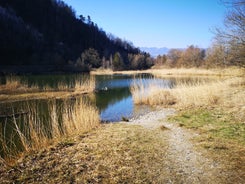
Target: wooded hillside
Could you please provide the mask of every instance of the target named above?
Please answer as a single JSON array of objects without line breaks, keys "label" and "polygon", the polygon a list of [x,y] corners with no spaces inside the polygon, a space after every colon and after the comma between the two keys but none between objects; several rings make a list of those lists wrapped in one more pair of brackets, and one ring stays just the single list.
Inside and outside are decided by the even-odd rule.
[{"label": "wooded hillside", "polygon": [[149,54],[142,52],[131,43],[123,40],[107,33],[99,27],[91,20],[90,16],[76,15],[75,10],[60,0],[1,0],[0,3],[0,65],[25,66],[47,66],[52,67],[54,65],[56,70],[67,70],[87,71],[92,68],[105,67],[109,67],[115,70],[128,69],[145,69],[151,66],[153,62]]}]

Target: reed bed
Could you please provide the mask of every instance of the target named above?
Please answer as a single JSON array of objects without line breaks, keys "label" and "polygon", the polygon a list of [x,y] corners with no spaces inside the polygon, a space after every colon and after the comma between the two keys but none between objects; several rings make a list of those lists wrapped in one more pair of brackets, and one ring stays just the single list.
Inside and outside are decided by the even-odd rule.
[{"label": "reed bed", "polygon": [[176,77],[181,76],[179,77],[188,76],[202,76],[206,77],[215,76],[223,76],[221,77],[230,76],[243,76],[245,75],[245,71],[243,68],[235,67],[230,67],[226,68],[214,68],[210,69],[200,68],[165,68],[159,69],[157,68],[148,70],[149,73],[151,73],[156,76],[161,77],[172,76]]},{"label": "reed bed", "polygon": [[89,78],[83,81],[76,80],[75,83],[74,89],[76,92],[79,91],[93,91],[95,89],[96,85],[96,81],[94,76],[90,76]]},{"label": "reed bed", "polygon": [[2,157],[7,160],[14,160],[20,153],[27,152],[34,150],[38,150],[51,144],[55,142],[58,142],[64,138],[70,137],[81,133],[86,132],[98,126],[100,121],[99,116],[98,110],[93,106],[87,100],[80,98],[82,99],[66,100],[62,101],[62,103],[58,103],[55,99],[51,100],[48,104],[48,108],[46,113],[45,118],[42,118],[42,114],[40,114],[37,108],[33,104],[29,104],[28,107],[29,112],[26,116],[10,118],[9,122],[5,122],[5,126],[7,126],[6,123],[11,123],[12,127],[11,133],[6,131],[6,127],[3,127],[0,136],[0,144]]},{"label": "reed bed", "polygon": [[[221,104],[227,101],[226,95],[232,92],[231,87],[240,87],[244,86],[244,78],[240,77],[234,77],[234,78],[214,80],[215,81],[196,81],[192,83],[186,83],[180,82],[175,85],[172,89],[165,89],[155,85],[151,84],[146,86],[139,84],[138,85],[132,84],[131,91],[135,105],[136,104],[163,105],[166,106],[174,105],[174,107],[181,108],[189,108],[207,106],[211,106]],[[234,95],[233,99],[234,101],[236,97]]]},{"label": "reed bed", "polygon": [[148,73],[152,74],[158,77],[170,77],[175,76],[173,77],[196,76],[211,77],[211,76],[215,77],[220,76],[222,77],[227,76],[244,76],[245,74],[245,69],[238,67],[217,68],[208,69],[206,68],[171,68],[157,67],[155,66],[150,69],[146,70],[139,70],[135,71],[135,70],[124,71],[100,70],[92,71],[91,74],[94,75],[102,75],[100,74],[106,75],[119,74],[136,75],[134,74]]},{"label": "reed bed", "polygon": [[74,79],[74,81],[69,83],[61,81],[57,83],[57,86],[52,86],[48,85],[38,86],[38,84],[31,84],[31,85],[25,80],[21,80],[21,78],[17,76],[8,76],[7,75],[5,84],[0,85],[0,93],[18,93],[37,92],[48,92],[65,91],[74,92],[93,91],[95,88],[95,77],[93,76],[81,78]]},{"label": "reed bed", "polygon": [[[22,91],[26,91],[28,88],[28,84],[25,82],[21,81],[19,77],[15,76],[8,76],[7,78],[6,76],[6,81],[4,85],[0,85],[0,92],[13,91],[17,89],[21,89]],[[33,89],[34,91],[34,87],[33,85]]]}]

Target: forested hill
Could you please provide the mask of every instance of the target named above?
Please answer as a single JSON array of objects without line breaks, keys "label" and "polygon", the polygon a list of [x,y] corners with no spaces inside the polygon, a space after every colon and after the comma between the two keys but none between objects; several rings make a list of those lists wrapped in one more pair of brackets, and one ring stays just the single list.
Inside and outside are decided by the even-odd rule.
[{"label": "forested hill", "polygon": [[144,69],[152,66],[152,60],[148,54],[141,51],[130,43],[105,32],[94,23],[88,15],[86,18],[82,15],[78,16],[72,8],[60,0],[0,0],[0,59],[1,71],[6,65],[15,67],[17,66],[31,68],[34,70],[35,66],[41,70],[49,69],[55,66],[55,70],[59,70],[86,71],[92,68],[102,67],[107,68],[109,67],[115,70],[128,69]]}]

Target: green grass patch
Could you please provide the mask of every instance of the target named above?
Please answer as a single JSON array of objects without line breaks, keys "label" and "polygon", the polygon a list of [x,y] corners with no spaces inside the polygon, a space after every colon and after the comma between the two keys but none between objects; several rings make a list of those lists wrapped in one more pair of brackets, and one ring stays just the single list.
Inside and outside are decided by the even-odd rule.
[{"label": "green grass patch", "polygon": [[231,114],[223,112],[219,112],[215,110],[203,109],[194,109],[196,110],[191,110],[183,111],[178,114],[174,116],[169,118],[169,121],[173,121],[179,123],[180,126],[184,126],[184,127],[197,130],[202,133],[208,134],[209,136],[224,139],[232,140],[237,142],[240,144],[245,144],[245,124],[241,122],[238,122]]}]

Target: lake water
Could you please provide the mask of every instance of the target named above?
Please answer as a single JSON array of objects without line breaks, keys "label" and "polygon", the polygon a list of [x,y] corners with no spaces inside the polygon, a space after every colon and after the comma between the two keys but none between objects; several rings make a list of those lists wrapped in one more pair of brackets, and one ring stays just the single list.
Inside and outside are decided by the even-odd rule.
[{"label": "lake water", "polygon": [[100,111],[100,116],[102,121],[108,122],[121,121],[122,117],[130,119],[131,118],[139,115],[151,110],[150,107],[144,106],[139,107],[134,105],[132,97],[130,90],[131,83],[142,83],[148,84],[146,83],[156,82],[163,87],[167,88],[172,87],[173,83],[171,80],[154,79],[152,75],[148,74],[141,74],[139,75],[105,75],[96,77],[96,105]]},{"label": "lake water", "polygon": [[[96,83],[96,91],[93,98],[89,98],[91,102],[96,105],[100,112],[100,117],[102,122],[115,122],[120,121],[122,117],[129,118],[136,116],[151,110],[150,107],[144,106],[135,106],[133,102],[132,96],[130,91],[130,87],[133,82],[135,84],[140,83],[146,85],[150,83],[155,83],[163,88],[172,88],[176,82],[174,78],[167,78],[165,79],[155,78],[150,74],[125,75],[121,74],[116,74],[114,75],[98,75],[94,76]],[[68,87],[73,88],[76,82],[85,80],[92,76],[86,75],[37,75],[31,76],[26,76],[18,77],[23,84],[30,86],[34,86],[41,89],[46,87],[56,89],[61,83],[65,83]],[[0,115],[12,109],[17,109],[17,111],[25,111],[26,104],[37,104],[33,106],[39,107],[37,111],[46,111],[50,99],[46,100],[32,100],[20,101],[8,103],[0,103]],[[185,82],[183,83],[192,82],[195,80],[199,80],[201,79],[189,78],[182,78],[177,80]],[[3,77],[0,77],[0,84],[4,84],[7,80]],[[206,80],[205,78],[200,80]]]},{"label": "lake water", "polygon": [[[155,79],[152,75],[148,74],[128,75],[116,74],[118,75],[101,75],[95,76],[96,84],[96,91],[92,99],[92,103],[96,105],[100,112],[101,122],[113,122],[120,121],[122,117],[129,118],[133,117],[151,110],[150,107],[143,106],[139,107],[134,105],[131,94],[130,90],[130,86],[133,82],[136,83],[143,83],[145,84],[153,82],[157,83],[163,87],[172,87],[173,81],[169,79],[164,80],[162,79]],[[48,86],[50,88],[56,89],[60,83],[65,83],[72,88],[77,80],[84,80],[91,76],[87,75],[35,75],[33,76],[27,76],[19,77],[20,79],[25,85],[39,87],[37,88],[41,89]],[[17,109],[17,111],[29,111],[26,108],[27,104],[37,104],[35,106],[39,107],[37,111],[46,111],[48,104],[50,99],[46,100],[32,100],[20,101],[8,103],[0,103],[0,115],[11,109]],[[3,84],[6,80],[2,77],[0,81]]]}]

